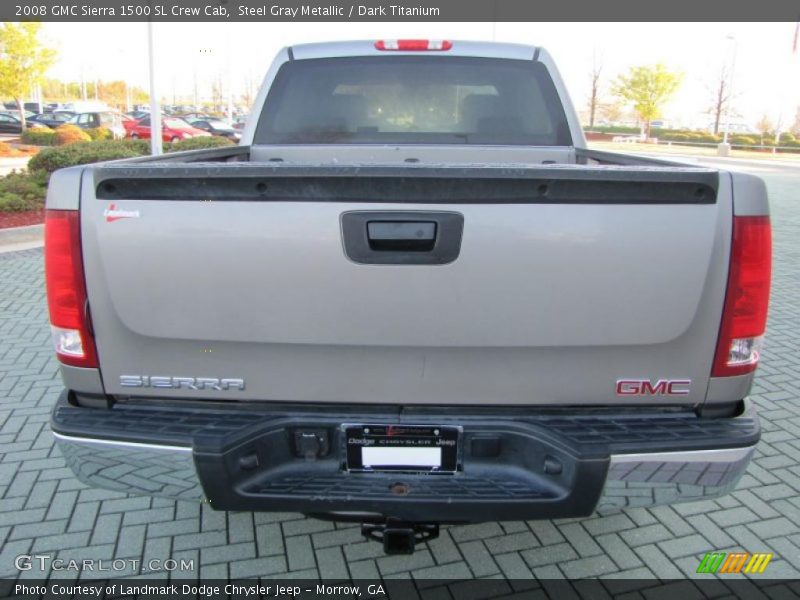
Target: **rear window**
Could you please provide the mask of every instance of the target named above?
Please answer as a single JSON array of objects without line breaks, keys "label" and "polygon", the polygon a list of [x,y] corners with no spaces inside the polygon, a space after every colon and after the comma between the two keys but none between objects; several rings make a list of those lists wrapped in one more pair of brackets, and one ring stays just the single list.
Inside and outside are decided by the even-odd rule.
[{"label": "rear window", "polygon": [[188,122],[182,119],[170,118],[166,119],[162,119],[165,126],[173,129],[190,129],[193,127]]},{"label": "rear window", "polygon": [[121,117],[113,113],[99,113],[100,121],[102,125],[108,127],[117,126],[117,127],[121,125]]},{"label": "rear window", "polygon": [[549,74],[541,63],[532,61],[459,57],[393,55],[289,61],[282,66],[271,88],[255,134],[255,144],[323,144],[328,143],[427,144],[572,145],[565,115]]}]

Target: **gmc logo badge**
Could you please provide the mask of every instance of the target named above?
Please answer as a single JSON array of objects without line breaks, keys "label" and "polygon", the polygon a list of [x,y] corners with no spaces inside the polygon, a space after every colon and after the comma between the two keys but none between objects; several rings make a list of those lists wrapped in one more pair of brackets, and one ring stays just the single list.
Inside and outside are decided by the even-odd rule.
[{"label": "gmc logo badge", "polygon": [[617,381],[616,386],[616,391],[617,395],[626,396],[683,396],[689,394],[689,387],[692,380],[678,380],[660,379],[654,384],[648,379],[641,380],[637,379],[624,380],[622,379]]}]

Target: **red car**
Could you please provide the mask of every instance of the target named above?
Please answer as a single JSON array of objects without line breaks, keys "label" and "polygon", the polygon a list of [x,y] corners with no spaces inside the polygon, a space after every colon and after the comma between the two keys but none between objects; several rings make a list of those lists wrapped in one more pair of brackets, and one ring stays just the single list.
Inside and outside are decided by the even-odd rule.
[{"label": "red car", "polygon": [[[195,137],[208,137],[212,134],[197,128],[193,127],[187,122],[182,119],[172,117],[162,118],[162,140],[165,142],[173,142]],[[135,124],[128,129],[128,137],[135,139],[149,139],[151,135],[150,117],[146,117]]]},{"label": "red car", "polygon": [[125,130],[126,137],[130,137],[131,130],[137,125],[137,121],[133,118],[128,115],[124,114],[121,116],[122,120],[122,124]]}]

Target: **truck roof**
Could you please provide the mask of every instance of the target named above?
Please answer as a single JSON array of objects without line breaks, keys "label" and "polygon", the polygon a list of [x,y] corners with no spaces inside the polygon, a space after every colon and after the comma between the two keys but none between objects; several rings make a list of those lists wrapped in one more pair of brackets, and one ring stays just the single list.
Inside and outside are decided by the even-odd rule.
[{"label": "truck roof", "polygon": [[288,48],[290,57],[296,59],[308,59],[327,58],[347,56],[359,56],[397,54],[421,54],[513,59],[528,60],[536,58],[541,51],[540,47],[518,44],[491,42],[452,40],[452,48],[445,50],[417,51],[388,51],[378,50],[375,45],[376,40],[356,40],[350,41],[315,43],[294,45]]}]

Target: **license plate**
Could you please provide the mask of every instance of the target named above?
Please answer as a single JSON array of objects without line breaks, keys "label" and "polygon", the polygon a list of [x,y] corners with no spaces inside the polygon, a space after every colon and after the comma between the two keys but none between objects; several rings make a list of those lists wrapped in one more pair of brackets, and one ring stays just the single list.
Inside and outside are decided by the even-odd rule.
[{"label": "license plate", "polygon": [[351,471],[389,471],[453,473],[458,469],[459,443],[461,428],[411,425],[344,425],[346,444],[346,459],[347,469]]}]

